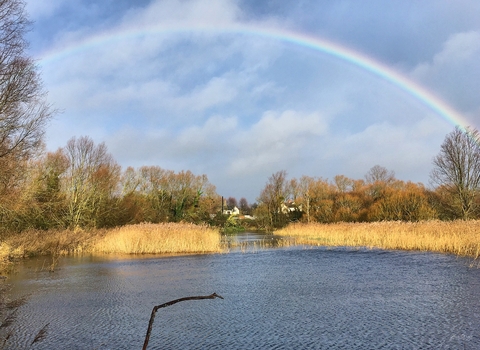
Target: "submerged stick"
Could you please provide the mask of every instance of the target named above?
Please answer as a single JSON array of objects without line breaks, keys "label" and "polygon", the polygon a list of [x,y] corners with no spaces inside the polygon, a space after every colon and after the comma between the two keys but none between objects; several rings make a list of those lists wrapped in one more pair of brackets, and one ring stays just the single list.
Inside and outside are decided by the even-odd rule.
[{"label": "submerged stick", "polygon": [[207,296],[198,296],[186,297],[174,300],[168,302],[154,307],[152,311],[147,331],[145,338],[144,344],[142,349],[145,350],[147,349],[148,344],[155,316],[158,309],[170,306],[179,302],[191,300],[213,299],[218,298],[224,299],[223,297],[215,293],[212,294]]},{"label": "submerged stick", "polygon": [[43,340],[46,336],[47,335],[47,331],[49,324],[48,322],[37,334],[31,344],[32,345],[37,342],[39,342]]}]

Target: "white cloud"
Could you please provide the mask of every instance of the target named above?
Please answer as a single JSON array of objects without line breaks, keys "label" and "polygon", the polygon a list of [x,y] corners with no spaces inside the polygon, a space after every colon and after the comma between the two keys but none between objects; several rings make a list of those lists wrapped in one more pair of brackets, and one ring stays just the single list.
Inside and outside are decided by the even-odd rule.
[{"label": "white cloud", "polygon": [[65,0],[26,0],[26,9],[29,16],[32,20],[37,20],[41,18],[52,16],[58,8],[60,8],[65,2]]},{"label": "white cloud", "polygon": [[121,160],[134,159],[139,162],[162,164],[166,162],[173,164],[195,163],[197,159],[207,156],[206,165],[217,162],[216,157],[222,158],[231,156],[230,140],[229,136],[236,133],[237,119],[233,117],[212,116],[200,125],[190,125],[178,131],[161,127],[142,132],[137,128],[130,126],[123,128],[108,139],[108,144],[112,146],[113,153],[120,155]]},{"label": "white cloud", "polygon": [[214,77],[205,85],[197,87],[190,93],[184,96],[176,97],[174,100],[170,101],[178,107],[185,109],[185,106],[188,110],[195,111],[202,111],[213,106],[223,104],[232,100],[237,96],[237,84],[235,84],[225,76],[223,77]]},{"label": "white cloud", "polygon": [[177,155],[186,156],[196,155],[208,152],[207,154],[212,157],[216,154],[221,154],[230,153],[229,146],[230,135],[235,134],[238,123],[236,117],[230,117],[226,118],[218,116],[210,117],[202,126],[194,126],[188,127],[181,132],[177,141],[178,145]]},{"label": "white cloud", "polygon": [[294,162],[302,148],[306,146],[316,137],[323,134],[327,131],[327,124],[324,117],[318,113],[314,113],[308,114],[290,110],[280,113],[272,111],[266,112],[258,122],[254,124],[250,128],[239,133],[235,138],[235,144],[239,151],[237,156],[231,163],[229,169],[229,173],[238,175],[256,173],[274,167],[281,167]]},{"label": "white cloud", "polygon": [[465,64],[471,62],[472,59],[478,59],[480,48],[480,33],[473,31],[466,33],[458,33],[450,37],[445,43],[441,52],[435,54],[431,62],[424,62],[418,65],[412,72],[413,76],[420,79],[427,79],[430,75],[435,74],[444,69],[448,69],[451,67],[457,67]]},{"label": "white cloud", "polygon": [[[474,31],[453,34],[445,43],[442,50],[435,55],[430,62],[425,62],[417,66],[411,73],[413,77],[428,86],[444,99],[463,113],[470,114],[479,108],[478,92],[480,89],[480,65],[478,64],[480,55],[480,32]],[[480,126],[480,120],[477,119],[478,126]]]},{"label": "white cloud", "polygon": [[[410,180],[418,182],[427,182],[429,173],[431,169],[433,156],[438,153],[445,134],[451,131],[450,125],[440,124],[435,116],[429,116],[412,124],[394,125],[388,122],[376,123],[371,125],[359,132],[352,134],[345,134],[329,135],[328,141],[329,147],[329,152],[320,156],[319,163],[330,163],[337,172],[353,178],[363,178],[364,174],[373,166],[378,164],[394,171],[399,179]],[[333,177],[336,174],[328,174]]]},{"label": "white cloud", "polygon": [[201,24],[211,26],[212,24],[217,25],[234,22],[241,16],[241,11],[234,1],[214,0],[192,0],[188,1],[172,0],[157,0],[149,4],[146,8],[140,9],[136,9],[127,13],[124,18],[123,26],[148,27],[158,25],[191,26]]}]

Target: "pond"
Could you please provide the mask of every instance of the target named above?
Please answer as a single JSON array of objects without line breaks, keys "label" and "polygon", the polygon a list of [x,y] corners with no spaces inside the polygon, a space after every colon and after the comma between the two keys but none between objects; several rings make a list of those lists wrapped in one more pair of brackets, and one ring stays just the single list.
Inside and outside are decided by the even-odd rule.
[{"label": "pond", "polygon": [[[29,349],[34,336],[45,324],[49,323],[46,338],[30,347],[36,349],[141,349],[153,307],[177,298],[218,293],[225,299],[187,301],[159,310],[155,319],[148,349],[476,349],[480,349],[480,269],[469,267],[469,260],[441,254],[342,248],[300,247],[260,249],[258,243],[254,249],[233,250],[227,254],[112,259],[89,257],[71,257],[62,259],[54,274],[42,270],[43,260],[29,260],[19,267],[19,272],[9,279],[15,296],[28,295],[28,302],[19,309],[14,333],[8,344],[11,349]],[[261,240],[249,234],[250,243]]]}]

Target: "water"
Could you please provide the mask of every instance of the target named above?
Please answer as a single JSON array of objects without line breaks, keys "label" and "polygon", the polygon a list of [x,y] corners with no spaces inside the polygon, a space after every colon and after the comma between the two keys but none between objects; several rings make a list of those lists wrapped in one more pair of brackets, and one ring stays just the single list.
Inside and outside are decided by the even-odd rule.
[{"label": "water", "polygon": [[480,269],[468,267],[468,260],[446,255],[424,253],[337,248],[296,248],[254,249],[224,254],[114,260],[95,258],[64,258],[54,274],[39,270],[44,261],[28,261],[11,280],[16,296],[29,294],[28,303],[20,308],[15,332],[7,348],[29,349],[35,333],[49,322],[47,338],[31,347],[35,349],[141,349],[153,306],[183,297],[217,293],[226,298],[182,302],[158,311],[148,349],[480,349]]}]

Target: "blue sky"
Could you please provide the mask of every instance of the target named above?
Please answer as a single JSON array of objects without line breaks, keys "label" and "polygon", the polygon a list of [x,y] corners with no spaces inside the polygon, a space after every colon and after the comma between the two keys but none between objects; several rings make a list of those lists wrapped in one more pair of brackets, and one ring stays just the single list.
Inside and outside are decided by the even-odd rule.
[{"label": "blue sky", "polygon": [[62,112],[48,126],[46,142],[49,151],[65,146],[70,137],[88,135],[97,143],[104,142],[122,167],[152,165],[177,171],[190,170],[197,174],[206,174],[222,196],[245,197],[253,203],[271,174],[285,169],[290,177],[314,176],[332,179],[337,173],[359,180],[376,163],[396,172],[397,178],[428,184],[432,163],[446,134],[453,130],[454,124],[432,110],[414,95],[359,67],[333,56],[303,46],[231,28],[253,28],[294,33],[328,41],[373,59],[423,87],[457,111],[474,127],[480,127],[480,2],[461,0],[387,1],[325,0],[273,1],[241,0],[42,0],[27,0],[27,10],[34,24],[29,34],[30,54],[38,60],[49,101]]}]

